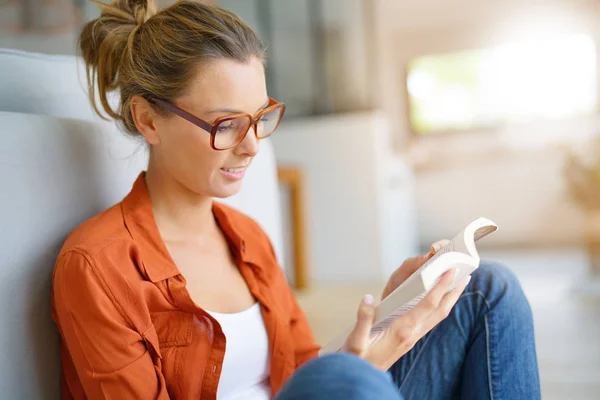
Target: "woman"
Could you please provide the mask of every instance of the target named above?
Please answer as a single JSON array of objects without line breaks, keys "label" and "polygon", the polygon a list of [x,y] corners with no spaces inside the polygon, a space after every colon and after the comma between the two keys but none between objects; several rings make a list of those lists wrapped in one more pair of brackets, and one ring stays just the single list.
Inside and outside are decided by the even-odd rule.
[{"label": "woman", "polygon": [[[373,319],[374,299],[367,295],[358,308],[357,321],[341,354],[321,357],[306,320],[284,278],[266,234],[249,217],[212,200],[234,195],[240,188],[244,174],[258,151],[259,140],[274,132],[284,112],[284,105],[267,96],[262,45],[253,31],[228,11],[185,0],[157,13],[151,0],[117,0],[111,5],[102,5],[102,15],[85,26],[80,37],[81,52],[87,65],[90,100],[100,115],[94,94],[97,90],[102,111],[121,123],[128,133],[141,136],[150,147],[149,165],[122,202],[79,226],[68,238],[57,260],[53,280],[53,314],[62,338],[63,398],[120,399],[301,399],[343,398],[352,399],[449,398],[456,395],[476,399],[532,399],[540,397],[530,309],[517,281],[504,267],[484,263],[473,277],[446,294],[453,279],[450,270],[417,308],[397,319],[386,334],[370,345],[369,332]],[[410,259],[392,276],[382,296],[386,296],[438,249],[434,247],[428,255]],[[112,90],[120,93],[120,107],[112,109],[107,96]]]}]

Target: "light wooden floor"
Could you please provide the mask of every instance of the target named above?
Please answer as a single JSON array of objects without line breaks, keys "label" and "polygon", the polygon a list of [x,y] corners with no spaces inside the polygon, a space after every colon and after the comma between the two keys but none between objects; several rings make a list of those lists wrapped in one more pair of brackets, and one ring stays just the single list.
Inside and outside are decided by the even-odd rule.
[{"label": "light wooden floor", "polygon": [[[543,398],[549,400],[585,400],[600,399],[600,293],[592,295],[582,290],[586,281],[586,271],[587,259],[584,251],[580,249],[536,250],[523,250],[482,251],[482,257],[503,261],[512,268],[519,277],[533,309]],[[334,284],[314,287],[296,296],[307,315],[319,343],[325,343],[353,322],[356,308],[362,296],[367,293],[379,296],[384,283],[366,283],[351,285]]]}]

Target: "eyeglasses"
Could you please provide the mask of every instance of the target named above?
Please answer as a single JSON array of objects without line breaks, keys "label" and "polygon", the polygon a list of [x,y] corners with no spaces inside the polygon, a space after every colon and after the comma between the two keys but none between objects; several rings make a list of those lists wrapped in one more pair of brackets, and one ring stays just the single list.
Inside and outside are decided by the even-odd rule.
[{"label": "eyeglasses", "polygon": [[285,109],[285,104],[269,98],[268,106],[257,113],[255,117],[242,113],[218,118],[211,124],[166,101],[156,98],[150,98],[149,101],[164,108],[173,113],[185,119],[193,124],[210,133],[211,137],[210,143],[213,150],[226,150],[235,147],[243,141],[252,126],[258,140],[263,139],[271,135],[277,128],[283,116]]}]

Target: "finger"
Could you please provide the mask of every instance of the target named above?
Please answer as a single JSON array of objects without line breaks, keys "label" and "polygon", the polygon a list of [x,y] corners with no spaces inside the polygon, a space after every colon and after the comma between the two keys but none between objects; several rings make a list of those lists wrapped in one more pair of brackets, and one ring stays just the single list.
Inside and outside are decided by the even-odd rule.
[{"label": "finger", "polygon": [[425,256],[418,256],[414,257],[411,257],[405,260],[401,266],[400,269],[407,277],[411,275],[415,272],[423,265],[426,260],[424,260]]},{"label": "finger", "polygon": [[414,345],[427,331],[431,329],[429,316],[434,313],[439,306],[448,290],[454,280],[456,269],[452,269],[441,275],[440,280],[422,300],[410,311],[394,320],[389,328],[384,331],[384,338],[377,343],[383,347],[389,349],[391,345],[401,355],[409,351]]},{"label": "finger", "polygon": [[372,295],[365,295],[362,300],[357,313],[357,321],[355,326],[347,338],[344,348],[347,351],[360,356],[366,351],[370,340],[370,334],[375,316],[374,300]]},{"label": "finger", "polygon": [[437,325],[448,316],[454,306],[464,291],[471,279],[471,276],[468,276],[463,279],[449,292],[443,297],[436,311],[429,315],[426,320],[422,323],[421,328],[420,336],[423,336]]},{"label": "finger", "polygon": [[452,284],[456,273],[457,273],[457,269],[453,268],[443,273],[439,281],[421,301],[412,309],[398,319],[398,324],[402,323],[399,319],[405,319],[405,323],[415,327],[421,324],[432,313],[437,309],[442,299]]},{"label": "finger", "polygon": [[433,255],[435,254],[444,247],[450,243],[450,240],[446,239],[442,239],[434,243],[430,246],[430,254]]}]

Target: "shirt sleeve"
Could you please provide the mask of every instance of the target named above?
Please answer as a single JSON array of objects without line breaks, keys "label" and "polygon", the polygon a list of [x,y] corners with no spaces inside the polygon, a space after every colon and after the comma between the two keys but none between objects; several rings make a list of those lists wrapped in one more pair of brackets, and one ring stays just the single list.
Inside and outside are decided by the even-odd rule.
[{"label": "shirt sleeve", "polygon": [[147,331],[140,333],[128,318],[122,306],[118,304],[92,258],[84,253],[71,251],[60,256],[55,267],[52,292],[53,298],[53,313],[62,337],[62,342],[66,347],[86,395],[90,399],[165,399],[169,398],[161,371],[161,360],[155,333],[151,324]]}]

